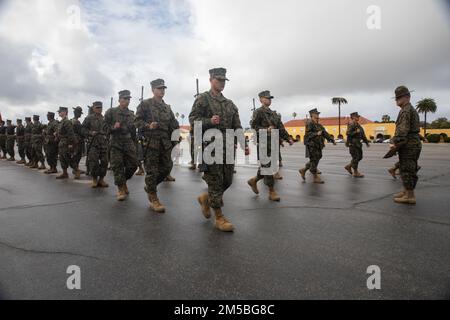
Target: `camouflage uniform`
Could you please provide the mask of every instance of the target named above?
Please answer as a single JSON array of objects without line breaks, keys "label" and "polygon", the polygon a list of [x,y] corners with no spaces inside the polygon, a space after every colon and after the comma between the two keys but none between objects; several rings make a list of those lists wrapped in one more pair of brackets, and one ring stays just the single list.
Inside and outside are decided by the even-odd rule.
[{"label": "camouflage uniform", "polygon": [[[316,175],[318,171],[318,166],[319,162],[322,157],[322,151],[325,146],[324,141],[325,139],[330,142],[334,142],[334,140],[327,132],[323,126],[319,123],[315,123],[311,120],[309,120],[306,125],[306,127],[304,139],[304,143],[306,147],[306,157],[310,159],[310,160],[306,165],[305,169],[310,171],[312,174]],[[318,135],[318,131],[322,131],[322,135]]]},{"label": "camouflage uniform", "polygon": [[9,124],[6,128],[6,145],[7,153],[9,154],[10,158],[10,160],[14,160],[15,154],[15,139],[16,141],[15,130],[16,126],[11,124]]},{"label": "camouflage uniform", "polygon": [[399,113],[396,123],[396,131],[394,136],[392,139],[392,143],[399,147],[398,151],[400,163],[400,173],[404,186],[406,190],[414,190],[416,186],[418,179],[417,173],[418,169],[418,161],[422,148],[419,132],[420,132],[419,116],[416,110],[411,104],[408,104],[403,107]]},{"label": "camouflage uniform", "polygon": [[[276,112],[270,109],[269,107],[262,106],[256,110],[255,110],[251,124],[252,129],[256,130],[257,134],[258,151],[258,161],[259,159],[259,147],[260,141],[259,130],[263,129],[267,129],[272,126],[279,130],[280,140],[282,141],[284,140],[289,141],[289,134],[285,129],[281,119]],[[269,187],[274,187],[274,179],[273,175],[269,175],[261,176],[261,168],[259,168],[257,174],[257,181],[264,179],[264,183]],[[268,131],[267,138],[267,156],[271,158],[271,136]],[[270,168],[272,163],[269,163],[264,165],[260,165],[264,168]],[[280,152],[278,149],[278,153]]]},{"label": "camouflage uniform", "polygon": [[22,122],[18,123],[18,125],[16,129],[16,135],[18,151],[21,161],[19,162],[22,164],[26,163],[25,162],[25,155],[26,157],[25,150],[25,128],[22,124]]},{"label": "camouflage uniform", "polygon": [[[73,163],[73,167],[71,167],[75,170],[78,170],[81,159],[82,158],[85,146],[85,143],[82,131],[82,125],[78,118],[74,118],[70,121],[72,121],[74,134],[75,135],[74,150],[73,158],[72,159]],[[82,113],[82,111],[78,111],[81,109],[75,108],[75,112],[79,112]]]},{"label": "camouflage uniform", "polygon": [[349,148],[349,151],[352,157],[351,166],[355,171],[358,171],[358,165],[363,158],[362,140],[365,144],[369,144],[369,141],[366,136],[363,127],[358,123],[353,123],[348,126],[347,133],[347,144]]},{"label": "camouflage uniform", "polygon": [[[76,168],[76,164],[74,160],[74,152],[75,144],[76,140],[73,128],[73,124],[71,120],[70,121],[67,117],[59,122],[57,133],[57,137],[59,142],[58,145],[59,161],[60,159],[61,168],[65,171],[70,167],[75,170]],[[72,148],[68,147],[72,145]]]},{"label": "camouflage uniform", "polygon": [[57,120],[51,119],[53,120],[50,120],[47,126],[45,138],[45,145],[47,162],[51,169],[56,169],[57,165],[58,155],[58,143],[55,136],[58,130],[59,124]]},{"label": "camouflage uniform", "polygon": [[34,158],[32,144],[32,129],[33,123],[32,125],[31,119],[27,119],[29,120],[26,125],[24,130],[25,134],[24,139],[24,145],[26,157],[27,157],[29,162],[28,161],[27,165],[30,165]]},{"label": "camouflage uniform", "polygon": [[[154,98],[143,100],[138,107],[135,122],[136,126],[143,134],[145,138],[144,151],[144,162],[146,174],[145,182],[146,186],[146,193],[156,193],[157,189],[157,185],[161,183],[170,173],[173,167],[173,162],[171,156],[173,145],[171,140],[172,132],[179,128],[179,124],[174,115],[170,107],[164,101],[158,102]],[[159,126],[155,129],[151,129],[147,126],[153,122],[157,122]]]},{"label": "camouflage uniform", "polygon": [[88,137],[87,162],[87,166],[89,169],[90,175],[94,178],[102,178],[106,176],[108,165],[108,144],[107,140],[108,128],[105,122],[103,115],[94,113],[86,117],[82,124],[84,136]]},{"label": "camouflage uniform", "polygon": [[4,153],[3,154],[2,159],[6,159],[7,152],[6,145],[6,126],[2,125],[0,128],[0,151]]},{"label": "camouflage uniform", "polygon": [[[225,129],[242,129],[238,109],[232,101],[226,98],[221,93],[218,97],[214,97],[210,91],[200,94],[196,99],[189,117],[190,123],[197,121],[201,121],[203,125],[203,131],[214,128],[222,131],[224,142],[224,158],[226,154],[225,145],[226,147],[225,134]],[[234,164],[225,164],[225,158],[222,164],[216,164],[208,165],[203,177],[208,186],[208,205],[214,209],[223,207],[223,193],[231,186],[234,173]],[[214,125],[210,122],[213,115],[220,115],[220,125]]]},{"label": "camouflage uniform", "polygon": [[35,119],[32,128],[32,137],[31,139],[34,159],[33,161],[35,166],[37,166],[38,162],[41,162],[43,167],[44,165],[44,161],[45,161],[43,153],[43,142],[44,138],[43,135],[44,125],[37,119]]},{"label": "camouflage uniform", "polygon": [[[110,133],[110,161],[114,176],[115,185],[120,186],[124,185],[126,181],[132,178],[137,168],[137,154],[133,138],[136,133],[136,129],[134,125],[134,121],[135,117],[132,111],[128,109],[121,110],[119,106],[108,110],[105,115],[105,121]],[[121,127],[117,129],[113,129],[116,122],[120,123]]]}]

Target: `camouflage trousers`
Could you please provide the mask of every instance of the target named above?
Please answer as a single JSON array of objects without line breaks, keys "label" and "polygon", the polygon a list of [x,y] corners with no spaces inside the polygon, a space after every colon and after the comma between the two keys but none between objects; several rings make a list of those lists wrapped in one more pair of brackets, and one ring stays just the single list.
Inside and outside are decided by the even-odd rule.
[{"label": "camouflage trousers", "polygon": [[106,176],[108,167],[108,149],[106,144],[96,144],[90,146],[88,151],[87,158],[87,166],[92,177],[98,177],[102,178]]},{"label": "camouflage trousers", "polygon": [[29,161],[32,161],[34,157],[33,152],[32,144],[31,142],[31,138],[25,138],[24,145],[26,157],[27,157]]},{"label": "camouflage trousers", "polygon": [[21,160],[25,159],[26,154],[25,151],[25,141],[23,136],[17,138],[17,142],[18,152]]},{"label": "camouflage trousers", "polygon": [[363,153],[362,146],[356,146],[352,145],[349,147],[349,151],[352,158],[351,163],[351,165],[354,170],[358,170],[359,163],[363,158]]},{"label": "camouflage trousers", "polygon": [[15,136],[8,136],[6,140],[6,148],[7,152],[11,158],[14,158],[15,156]]},{"label": "camouflage trousers", "polygon": [[57,164],[58,154],[58,143],[54,142],[56,141],[51,141],[47,143],[46,142],[44,150],[45,148],[46,157],[48,165],[52,168],[56,168]]},{"label": "camouflage trousers", "polygon": [[307,150],[307,154],[310,160],[305,166],[305,169],[310,171],[313,174],[317,174],[318,170],[318,165],[322,157],[322,150],[320,147],[310,146],[306,146]]},{"label": "camouflage trousers", "polygon": [[234,172],[234,165],[226,164],[216,164],[212,165],[208,165],[208,169],[203,176],[203,180],[207,183],[208,187],[208,201],[211,208],[217,209],[223,207],[223,195],[226,190],[231,186],[233,180]]},{"label": "camouflage trousers", "polygon": [[171,156],[172,149],[165,150],[162,146],[158,149],[149,148],[146,152],[144,159],[144,163],[146,174],[145,182],[146,186],[145,190],[149,193],[157,191],[157,186],[169,175],[173,168],[173,162]]},{"label": "camouflage trousers", "polygon": [[114,181],[115,185],[120,186],[126,183],[127,180],[131,179],[136,171],[138,166],[137,159],[137,154],[134,142],[131,138],[127,138],[129,139],[113,140],[111,142],[110,157],[111,167],[113,171],[114,177]]},{"label": "camouflage trousers", "polygon": [[34,162],[39,162],[44,163],[43,146],[43,139],[39,137],[40,138],[34,138],[33,136],[32,142],[32,146],[34,159]]},{"label": "camouflage trousers", "polygon": [[1,137],[0,135],[0,150],[6,157],[7,152],[6,145],[6,135],[2,135]]},{"label": "camouflage trousers", "polygon": [[82,157],[84,152],[85,145],[84,140],[82,137],[77,137],[77,141],[74,145],[74,152],[72,160],[77,169],[78,168]]},{"label": "camouflage trousers", "polygon": [[418,162],[422,149],[422,145],[419,139],[415,139],[413,140],[409,140],[407,144],[400,148],[399,152],[400,172],[404,187],[407,190],[415,190],[418,180],[417,171],[418,173]]},{"label": "camouflage trousers", "polygon": [[75,170],[77,169],[77,165],[75,161],[74,160],[74,150],[70,150],[69,147],[69,143],[66,139],[61,139],[59,142],[58,147],[58,151],[60,163],[63,170],[67,170],[70,167]]},{"label": "camouflage trousers", "polygon": [[[269,175],[262,175],[261,172],[261,167],[264,168],[270,168],[271,166],[271,162],[267,163],[269,164],[261,164],[261,166],[258,170],[257,173],[257,178],[256,176],[257,181],[264,180],[264,184],[270,188],[272,188],[275,184],[275,180],[273,174]],[[267,157],[271,157],[271,145],[269,142],[267,145]],[[258,161],[259,159],[259,143],[257,147],[257,151]]]}]

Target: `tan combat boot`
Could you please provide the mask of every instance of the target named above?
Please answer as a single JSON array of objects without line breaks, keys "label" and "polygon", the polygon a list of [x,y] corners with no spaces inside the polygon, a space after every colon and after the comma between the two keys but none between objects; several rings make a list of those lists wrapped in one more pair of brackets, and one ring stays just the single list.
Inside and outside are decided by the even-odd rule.
[{"label": "tan combat boot", "polygon": [[93,177],[92,179],[91,188],[97,188],[98,186],[98,181],[97,177]]},{"label": "tan combat boot", "polygon": [[126,195],[129,195],[130,193],[127,186],[127,185],[126,181],[123,186],[124,187],[124,191]]},{"label": "tan combat boot", "polygon": [[355,170],[353,176],[355,178],[364,178],[364,175],[362,174],[357,170]]},{"label": "tan combat boot", "polygon": [[138,176],[143,176],[144,174],[144,170],[142,165],[141,163],[138,167],[138,171],[134,174]]},{"label": "tan combat boot", "polygon": [[117,200],[120,201],[124,201],[126,198],[126,194],[124,190],[124,186],[123,185],[119,185],[121,186],[118,186],[118,191],[116,195]]},{"label": "tan combat boot", "polygon": [[208,203],[208,199],[209,199],[208,193],[203,193],[198,197],[198,201],[201,207],[202,211],[202,213],[206,219],[210,219],[211,215],[211,211],[210,207]]},{"label": "tan combat boot", "polygon": [[74,179],[76,180],[80,180],[81,178],[81,171],[79,169],[75,169],[77,170],[74,170]]},{"label": "tan combat boot", "polygon": [[304,169],[300,169],[299,172],[303,181],[306,181],[306,168],[302,168]]},{"label": "tan combat boot", "polygon": [[107,188],[110,186],[104,181],[104,177],[100,177],[98,181],[97,186],[101,188]]},{"label": "tan combat boot", "polygon": [[56,177],[56,179],[60,180],[64,179],[68,179],[69,177],[67,171],[67,169],[63,169],[63,170],[62,174]]},{"label": "tan combat boot", "polygon": [[351,175],[353,175],[352,168],[351,164],[347,164],[349,165],[345,166],[345,170]]},{"label": "tan combat boot", "polygon": [[224,216],[222,212],[221,208],[216,208],[218,209],[214,209],[215,213],[215,228],[216,228],[221,231],[226,232],[230,232],[234,231],[234,227]]},{"label": "tan combat boot", "polygon": [[415,195],[413,190],[406,190],[405,194],[403,197],[399,198],[395,198],[394,200],[396,203],[407,204],[415,205],[416,204],[416,200]]},{"label": "tan combat boot", "polygon": [[250,186],[252,190],[255,194],[259,194],[259,191],[257,187],[257,178],[255,177],[247,181],[248,185]]},{"label": "tan combat boot", "polygon": [[269,187],[269,200],[278,202],[279,201],[281,200],[280,196],[277,194],[274,188],[275,187]]},{"label": "tan combat boot", "polygon": [[396,169],[394,166],[392,169],[391,167],[388,171],[391,176],[395,179],[397,179],[396,174]]},{"label": "tan combat boot", "polygon": [[396,198],[401,198],[405,196],[406,192],[406,190],[404,190],[400,192],[395,194],[394,196],[394,200]]},{"label": "tan combat boot", "polygon": [[174,182],[177,180],[175,178],[170,175],[168,175],[165,179],[166,182]]},{"label": "tan combat boot", "polygon": [[45,164],[43,163],[40,164],[42,165],[38,167],[38,170],[45,170],[46,168]]},{"label": "tan combat boot", "polygon": [[318,174],[314,174],[314,178],[313,182],[317,184],[324,184],[324,183],[323,179],[322,181],[319,175]]},{"label": "tan combat boot", "polygon": [[152,192],[148,194],[148,198],[150,202],[150,206],[152,210],[158,213],[163,213],[165,212],[165,208],[160,202],[155,192]]},{"label": "tan combat boot", "polygon": [[51,168],[49,173],[52,174],[58,173],[58,171],[56,167],[52,167],[54,168]]},{"label": "tan combat boot", "polygon": [[196,170],[197,167],[195,163],[191,163],[190,168],[189,166],[189,170]]},{"label": "tan combat boot", "polygon": [[274,174],[273,177],[274,179],[278,180],[282,180],[283,178],[279,172],[278,172]]}]

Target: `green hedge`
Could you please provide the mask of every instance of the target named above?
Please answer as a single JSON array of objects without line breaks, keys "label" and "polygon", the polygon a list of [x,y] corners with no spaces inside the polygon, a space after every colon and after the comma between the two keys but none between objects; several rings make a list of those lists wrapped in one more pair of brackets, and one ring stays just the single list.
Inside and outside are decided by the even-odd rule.
[{"label": "green hedge", "polygon": [[439,134],[428,134],[427,137],[428,142],[431,143],[439,143],[441,138],[441,135]]}]

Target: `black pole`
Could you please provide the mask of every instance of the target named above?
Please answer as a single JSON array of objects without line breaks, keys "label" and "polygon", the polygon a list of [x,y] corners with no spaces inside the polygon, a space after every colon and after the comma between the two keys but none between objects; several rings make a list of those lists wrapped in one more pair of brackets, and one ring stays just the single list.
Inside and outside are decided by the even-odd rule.
[{"label": "black pole", "polygon": [[111,97],[110,109],[111,108],[113,107],[113,97]]},{"label": "black pole", "polygon": [[141,89],[141,97],[140,101],[142,102],[144,99],[144,86],[142,86]]}]

